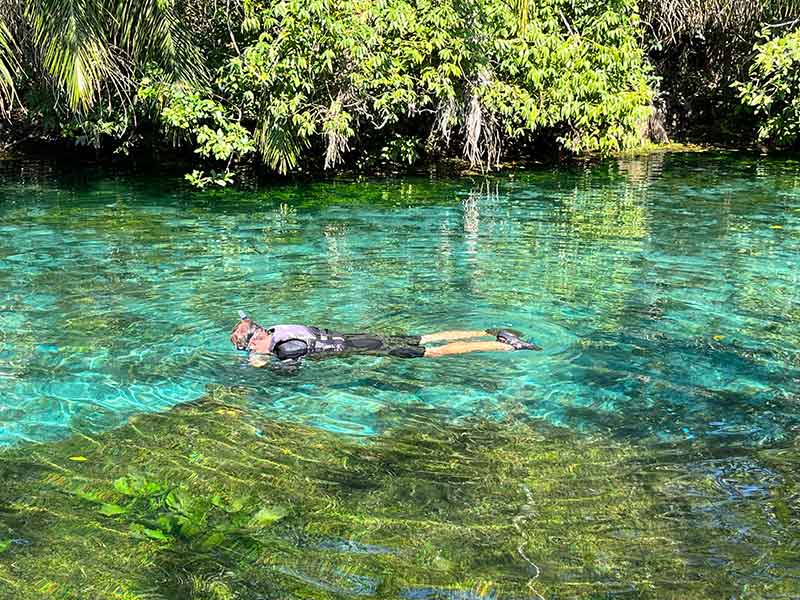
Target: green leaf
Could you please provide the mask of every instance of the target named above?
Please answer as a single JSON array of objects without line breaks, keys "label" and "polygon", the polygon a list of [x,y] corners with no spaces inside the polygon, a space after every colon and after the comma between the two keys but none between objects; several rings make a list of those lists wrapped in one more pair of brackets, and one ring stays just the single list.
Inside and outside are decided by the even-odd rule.
[{"label": "green leaf", "polygon": [[182,514],[190,514],[193,505],[192,501],[192,497],[184,490],[180,488],[176,488],[169,492],[165,500],[167,507],[174,512]]},{"label": "green leaf", "polygon": [[123,477],[118,479],[114,481],[114,486],[116,490],[122,494],[131,496],[135,495],[132,487],[128,479]]},{"label": "green leaf", "polygon": [[206,537],[201,544],[201,548],[204,550],[209,550],[220,545],[224,541],[225,537],[224,533],[219,531],[215,531]]},{"label": "green leaf", "polygon": [[246,503],[246,498],[240,497],[235,497],[229,500],[227,500],[218,494],[215,494],[211,499],[212,504],[217,507],[228,513],[236,513],[242,511]]},{"label": "green leaf", "polygon": [[204,529],[201,523],[190,519],[185,519],[180,521],[179,532],[181,536],[190,539],[196,537],[203,532]]},{"label": "green leaf", "polygon": [[169,539],[167,535],[163,532],[157,529],[143,528],[143,533],[148,537],[155,540],[164,541],[168,541]]},{"label": "green leaf", "polygon": [[290,513],[285,507],[276,506],[274,507],[265,507],[260,509],[253,515],[250,521],[250,525],[253,527],[266,527],[282,519]]},{"label": "green leaf", "polygon": [[163,492],[164,488],[159,483],[147,480],[143,477],[138,475],[131,475],[115,480],[114,485],[115,489],[120,493],[124,495],[138,497],[146,497],[155,495]]},{"label": "green leaf", "polygon": [[161,531],[165,533],[172,533],[174,526],[174,518],[166,515],[160,515],[156,520],[156,524]]},{"label": "green leaf", "polygon": [[98,510],[99,513],[105,516],[114,516],[127,513],[128,509],[125,507],[115,504],[105,503]]},{"label": "green leaf", "polygon": [[159,530],[149,528],[137,523],[135,523],[130,526],[131,533],[140,537],[147,537],[147,538],[159,541],[169,541],[169,537],[163,532]]}]

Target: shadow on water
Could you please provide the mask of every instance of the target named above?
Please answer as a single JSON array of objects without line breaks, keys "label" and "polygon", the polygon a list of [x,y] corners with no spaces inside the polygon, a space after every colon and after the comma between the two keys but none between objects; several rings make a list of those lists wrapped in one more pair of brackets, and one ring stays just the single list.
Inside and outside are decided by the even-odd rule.
[{"label": "shadow on water", "polygon": [[10,449],[0,455],[0,598],[26,600],[36,598],[212,599],[235,598],[401,598],[429,600],[527,598],[629,598],[794,597],[800,592],[798,455],[796,443],[731,455],[700,444],[637,445],[572,434],[543,424],[499,423],[476,419],[458,426],[413,423],[362,442],[308,427],[271,420],[250,409],[241,392],[216,387],[203,399],[162,414],[137,416],[125,427],[94,436],[76,435],[61,442]]}]

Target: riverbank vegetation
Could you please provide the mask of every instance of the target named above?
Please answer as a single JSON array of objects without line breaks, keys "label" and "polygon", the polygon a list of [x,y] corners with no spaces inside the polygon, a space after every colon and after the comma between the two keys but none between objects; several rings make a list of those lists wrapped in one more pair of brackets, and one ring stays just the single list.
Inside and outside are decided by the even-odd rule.
[{"label": "riverbank vegetation", "polygon": [[229,184],[241,170],[254,170],[283,174],[344,168],[380,173],[450,157],[460,157],[476,168],[492,168],[502,161],[623,152],[648,141],[693,140],[786,147],[797,144],[799,81],[795,74],[800,50],[800,0],[604,0],[596,2],[481,0],[400,0],[331,2],[327,0],[8,0],[0,13],[0,109],[4,116],[0,135],[6,148],[45,141],[91,148],[103,155],[174,154],[190,158],[193,170],[187,177],[197,186]]}]

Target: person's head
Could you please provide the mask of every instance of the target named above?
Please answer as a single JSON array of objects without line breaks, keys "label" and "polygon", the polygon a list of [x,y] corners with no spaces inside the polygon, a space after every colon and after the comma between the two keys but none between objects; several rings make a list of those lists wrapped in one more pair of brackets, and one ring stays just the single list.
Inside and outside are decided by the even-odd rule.
[{"label": "person's head", "polygon": [[243,311],[239,311],[239,315],[240,319],[236,326],[231,333],[230,339],[233,345],[239,350],[247,350],[251,339],[261,326],[246,315]]}]

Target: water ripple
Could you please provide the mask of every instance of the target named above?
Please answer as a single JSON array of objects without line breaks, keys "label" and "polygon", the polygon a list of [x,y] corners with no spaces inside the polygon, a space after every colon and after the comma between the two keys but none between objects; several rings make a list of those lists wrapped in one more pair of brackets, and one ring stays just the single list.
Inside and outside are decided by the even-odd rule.
[{"label": "water ripple", "polygon": [[[0,444],[58,437],[69,431],[112,427],[138,411],[159,411],[202,395],[210,384],[240,388],[263,412],[358,436],[375,435],[407,419],[542,419],[589,433],[653,440],[707,439],[719,444],[758,445],[782,439],[799,426],[795,400],[800,393],[800,305],[798,278],[800,211],[786,209],[800,202],[795,168],[763,159],[754,170],[748,159],[672,156],[486,180],[343,183],[277,188],[266,193],[230,193],[209,198],[143,179],[105,178],[73,180],[50,167],[26,165],[24,178],[13,162],[0,169],[0,233]],[[446,329],[513,327],[542,345],[544,352],[456,357],[435,361],[404,361],[367,357],[308,364],[296,372],[252,371],[230,347],[226,337],[241,307],[266,323],[303,322],[344,330],[421,334]]]}]

